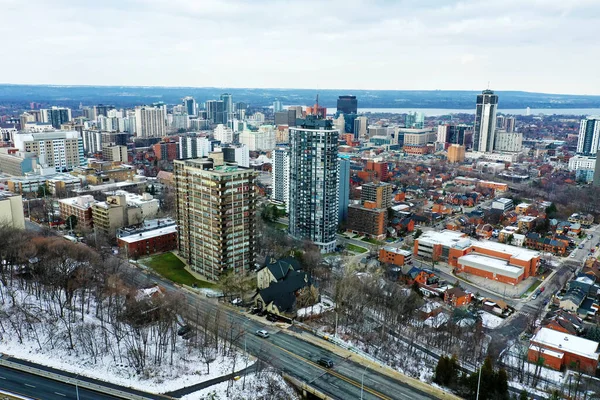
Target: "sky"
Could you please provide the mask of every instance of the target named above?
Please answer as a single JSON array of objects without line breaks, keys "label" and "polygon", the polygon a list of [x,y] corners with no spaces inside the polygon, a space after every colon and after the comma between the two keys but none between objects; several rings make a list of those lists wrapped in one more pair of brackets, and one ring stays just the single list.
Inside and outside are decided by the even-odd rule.
[{"label": "sky", "polygon": [[487,87],[497,90],[520,90],[533,92],[600,95],[600,0],[304,0],[300,1],[242,0],[0,0],[3,61],[0,65],[0,82],[19,84],[170,86],[272,88],[436,90],[480,90]]}]

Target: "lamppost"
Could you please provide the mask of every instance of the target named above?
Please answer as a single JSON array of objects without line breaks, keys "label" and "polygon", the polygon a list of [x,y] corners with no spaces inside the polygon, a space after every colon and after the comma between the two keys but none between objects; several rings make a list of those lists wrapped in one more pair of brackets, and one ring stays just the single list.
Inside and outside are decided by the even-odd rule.
[{"label": "lamppost", "polygon": [[363,400],[364,382],[364,376],[366,372],[367,368],[367,366],[366,365],[361,376],[361,394],[360,399]]},{"label": "lamppost", "polygon": [[479,395],[481,379],[482,369],[483,364],[482,364],[479,369],[478,383],[477,388],[476,400],[479,400]]},{"label": "lamppost", "polygon": [[75,382],[76,390],[76,396],[77,400],[81,399],[79,398],[78,383],[78,375],[77,373]]}]

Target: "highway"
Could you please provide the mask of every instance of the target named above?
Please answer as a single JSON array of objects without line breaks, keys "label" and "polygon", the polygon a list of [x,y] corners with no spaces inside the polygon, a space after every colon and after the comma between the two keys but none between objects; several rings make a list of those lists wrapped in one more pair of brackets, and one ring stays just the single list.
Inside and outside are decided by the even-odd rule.
[{"label": "highway", "polygon": [[[0,388],[18,394],[43,400],[62,400],[69,399],[92,400],[114,400],[119,398],[95,392],[80,388],[76,388],[70,384],[61,382],[35,375],[0,366]],[[77,397],[77,389],[79,393],[79,397]]]}]

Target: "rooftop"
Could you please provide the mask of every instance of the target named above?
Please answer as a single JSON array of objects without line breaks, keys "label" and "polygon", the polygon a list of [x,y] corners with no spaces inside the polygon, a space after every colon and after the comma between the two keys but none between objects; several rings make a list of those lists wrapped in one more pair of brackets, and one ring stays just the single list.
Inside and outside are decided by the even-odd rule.
[{"label": "rooftop", "polygon": [[598,347],[599,343],[597,342],[543,327],[535,335],[531,340],[532,343],[548,346],[588,358],[597,360],[599,358]]},{"label": "rooftop", "polygon": [[388,252],[389,252],[402,255],[406,257],[411,255],[412,253],[409,251],[405,250],[395,247],[389,246],[385,246],[384,249],[385,250]]},{"label": "rooftop", "polygon": [[529,261],[541,255],[538,251],[531,250],[521,247],[513,246],[497,242],[487,241],[477,241],[472,244],[478,247],[487,249],[512,255],[513,258],[524,261]]},{"label": "rooftop", "polygon": [[126,243],[134,243],[142,240],[146,240],[152,238],[160,236],[177,232],[177,225],[170,225],[137,234],[121,237],[118,239]]},{"label": "rooftop", "polygon": [[483,255],[472,253],[458,258],[458,263],[463,264],[487,271],[514,278],[517,278],[523,274],[523,268],[509,265],[507,261]]},{"label": "rooftop", "polygon": [[440,232],[434,231],[428,231],[423,233],[417,240],[421,243],[440,244],[446,247],[455,247],[465,248],[471,246],[471,241],[464,233],[455,231],[448,230],[444,230]]}]

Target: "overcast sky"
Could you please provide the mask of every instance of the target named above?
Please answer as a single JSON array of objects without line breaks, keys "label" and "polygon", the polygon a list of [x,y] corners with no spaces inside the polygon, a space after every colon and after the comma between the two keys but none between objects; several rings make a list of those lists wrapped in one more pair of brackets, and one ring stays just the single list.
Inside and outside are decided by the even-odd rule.
[{"label": "overcast sky", "polygon": [[444,89],[477,90],[487,87],[498,90],[521,90],[553,93],[600,94],[600,0],[313,0],[291,1],[259,0],[240,1],[228,0],[0,0],[2,55],[0,82],[56,84],[247,87],[341,89]]}]

